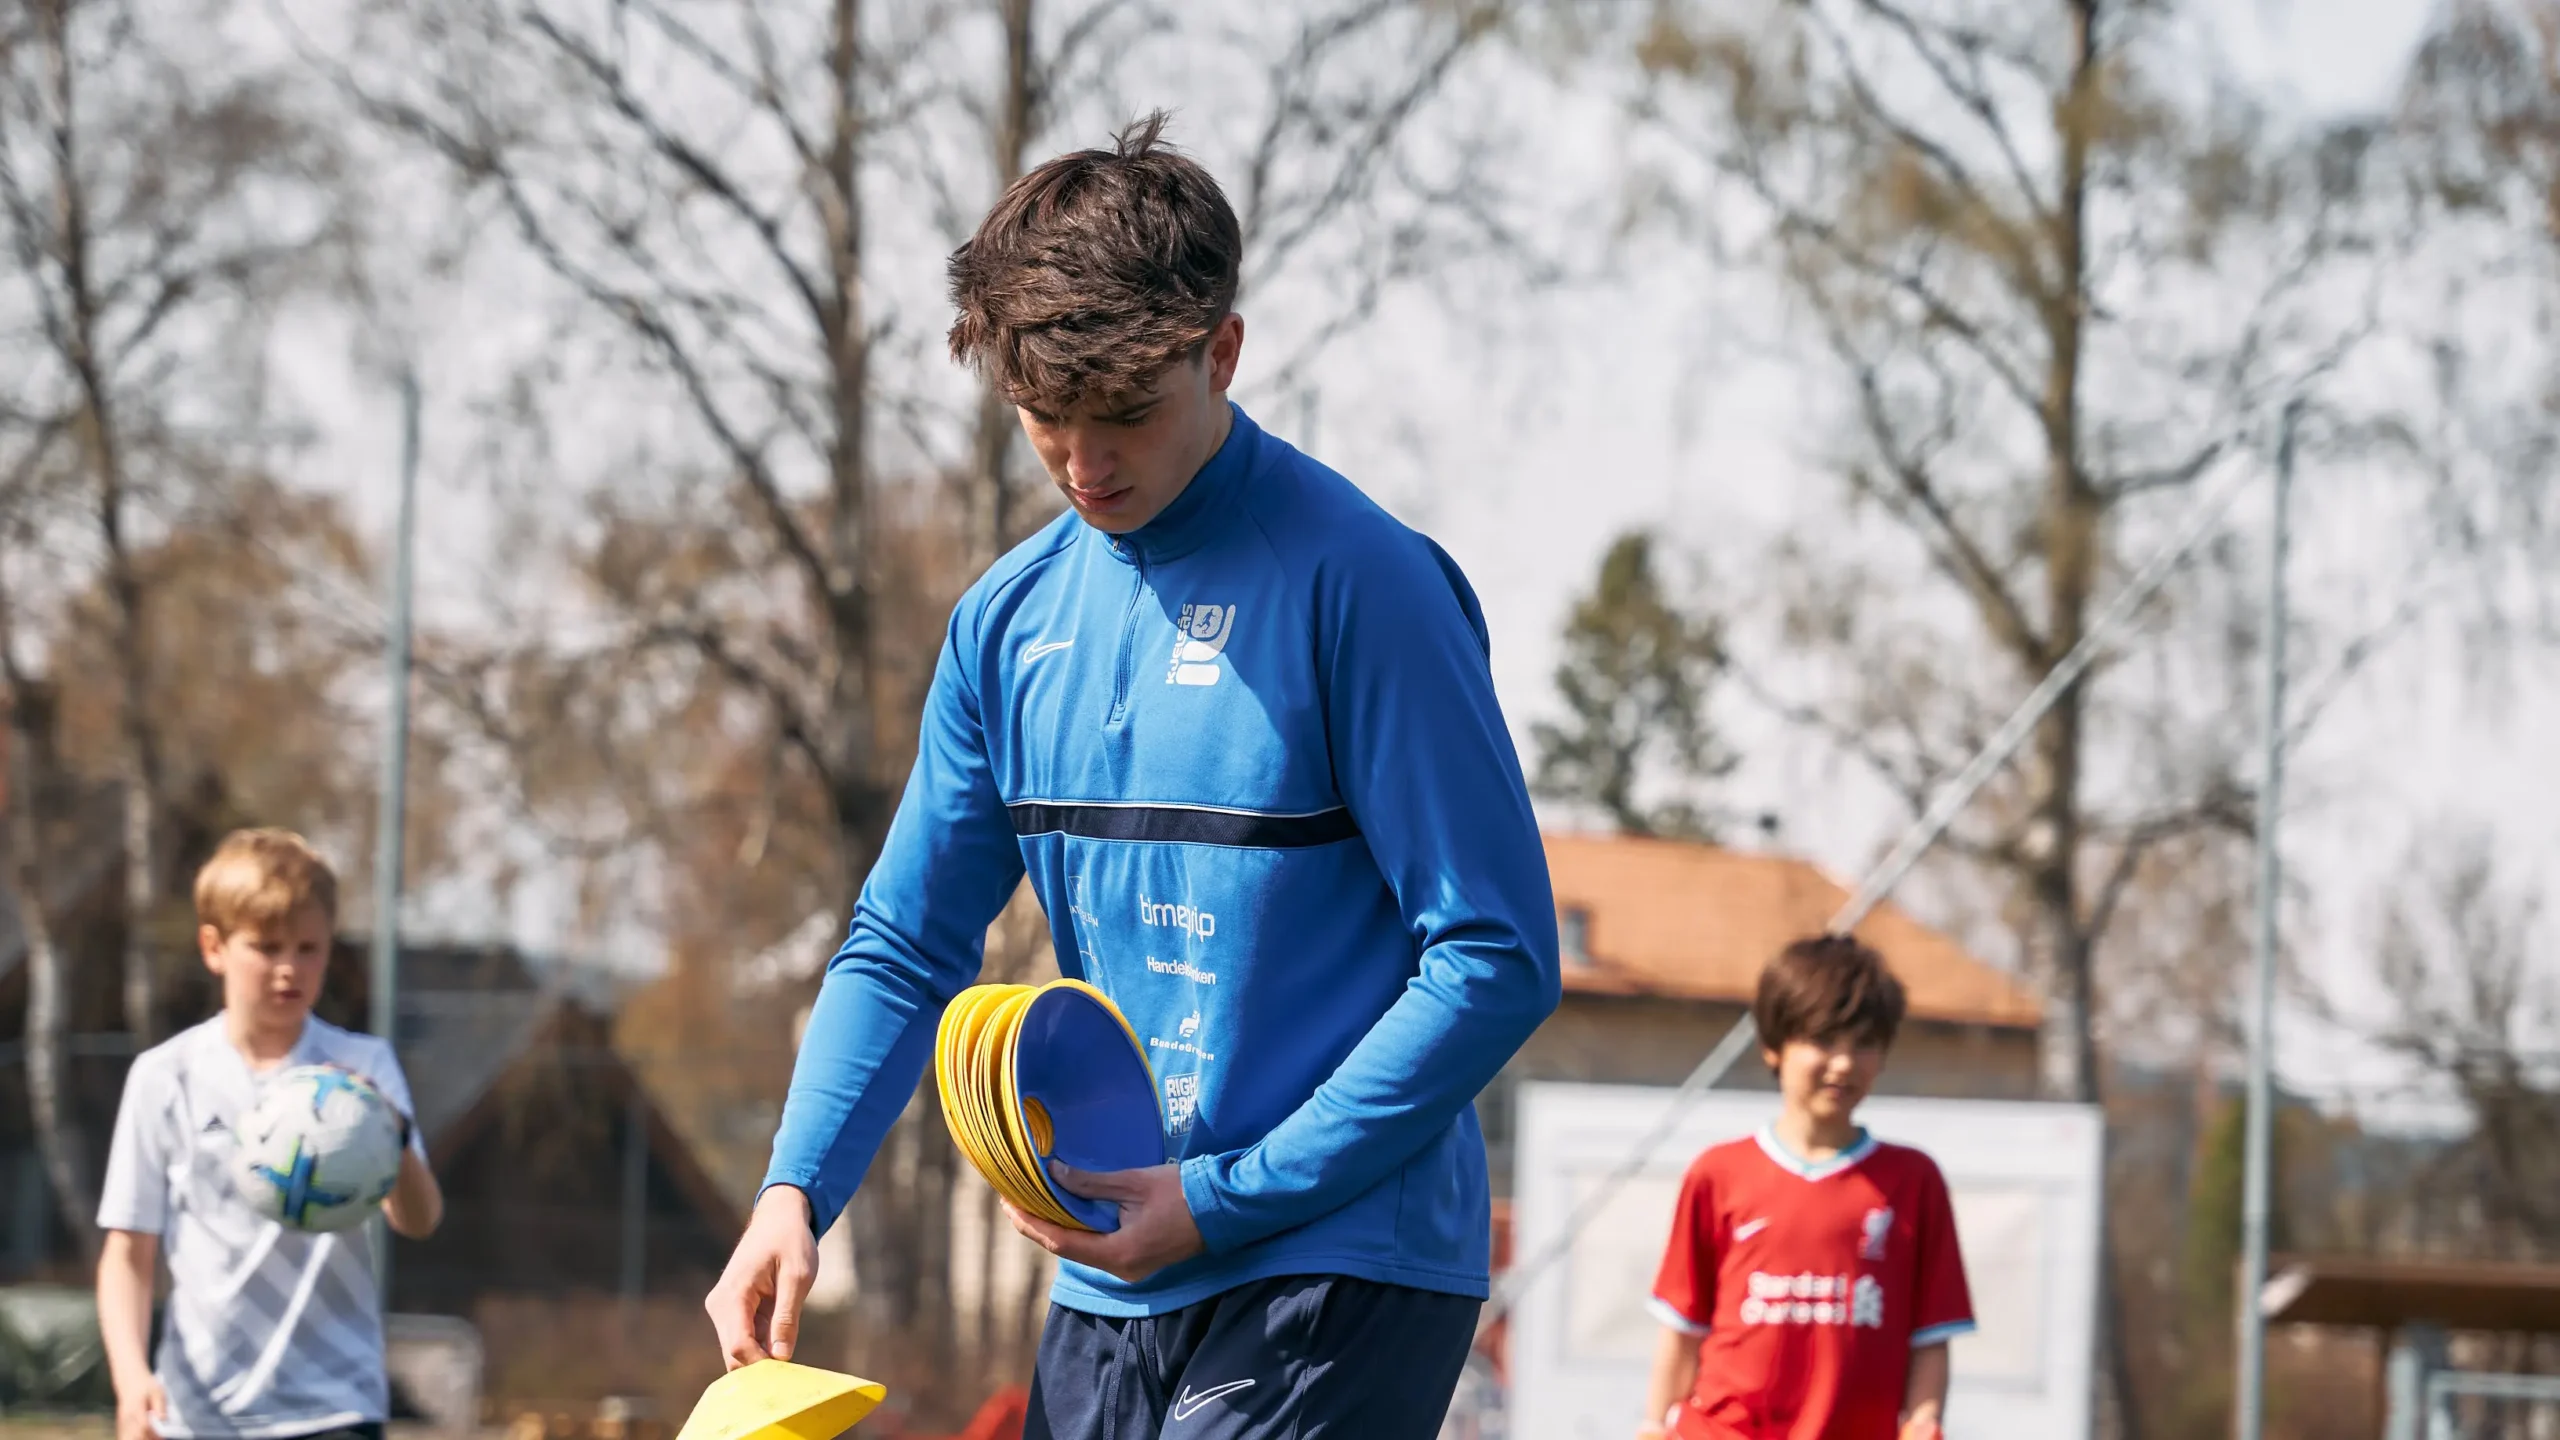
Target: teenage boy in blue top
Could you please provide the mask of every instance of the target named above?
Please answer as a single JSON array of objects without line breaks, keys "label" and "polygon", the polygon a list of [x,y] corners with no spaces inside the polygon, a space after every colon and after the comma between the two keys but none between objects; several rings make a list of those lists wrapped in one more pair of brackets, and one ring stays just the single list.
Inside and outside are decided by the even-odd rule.
[{"label": "teenage boy in blue top", "polygon": [[1109,993],[1144,1045],[1159,1082],[1170,1164],[1104,1175],[1059,1170],[1061,1186],[1120,1207],[1112,1233],[1064,1230],[1016,1212],[1013,1225],[1061,1260],[1037,1363],[1027,1440],[1125,1436],[1429,1438],[1443,1418],[1488,1288],[1489,1204],[1485,1153],[1471,1101],[1558,1002],[1554,900],[1519,764],[1493,689],[1480,604],[1450,557],[1228,402],[1246,327],[1233,309],[1241,244],[1236,217],[1206,169],[1163,144],[1158,114],[1099,149],[1053,159],[1011,186],[951,262],[952,352],[1002,388],[1070,510],[989,569],[956,606],[926,702],[918,757],[892,827],[817,998],[753,1219],[708,1304],[730,1365],[790,1353],[820,1234],[837,1218],[928,1062],[941,1009],[980,969],[984,931],[1026,872],[1046,910],[1062,968]]}]

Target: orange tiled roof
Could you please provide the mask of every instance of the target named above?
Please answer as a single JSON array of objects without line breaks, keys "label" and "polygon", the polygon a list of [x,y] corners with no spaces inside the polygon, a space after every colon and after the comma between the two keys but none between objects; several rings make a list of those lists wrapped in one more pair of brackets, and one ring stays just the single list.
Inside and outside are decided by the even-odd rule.
[{"label": "orange tiled roof", "polygon": [[[1849,898],[1845,889],[1806,860],[1697,844],[1606,835],[1548,834],[1545,843],[1559,915],[1579,909],[1587,916],[1587,965],[1568,957],[1563,981],[1568,992],[1726,1000],[1748,1000],[1763,964],[1792,940],[1819,931]],[[2018,978],[1979,959],[1952,940],[1886,903],[1857,928],[1857,936],[1881,951],[1907,990],[1912,1015],[1941,1021],[2031,1027],[2041,1014],[2037,999]]]}]

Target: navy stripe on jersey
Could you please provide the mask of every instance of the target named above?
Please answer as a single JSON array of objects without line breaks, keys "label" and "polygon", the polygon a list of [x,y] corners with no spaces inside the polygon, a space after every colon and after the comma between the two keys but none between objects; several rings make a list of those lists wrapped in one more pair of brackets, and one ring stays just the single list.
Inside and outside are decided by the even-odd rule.
[{"label": "navy stripe on jersey", "polygon": [[1306,814],[1278,815],[1203,807],[1081,804],[1029,801],[1008,806],[1014,832],[1021,837],[1054,834],[1101,840],[1197,844],[1240,848],[1293,849],[1330,845],[1358,837],[1359,829],[1347,807]]}]

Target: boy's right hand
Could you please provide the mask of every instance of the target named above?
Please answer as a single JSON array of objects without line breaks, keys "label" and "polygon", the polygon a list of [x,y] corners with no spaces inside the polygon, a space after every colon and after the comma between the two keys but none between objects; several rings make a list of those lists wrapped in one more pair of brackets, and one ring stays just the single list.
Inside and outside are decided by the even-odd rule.
[{"label": "boy's right hand", "polygon": [[714,1323],[727,1368],[733,1369],[767,1358],[790,1359],[795,1347],[802,1306],[817,1269],[817,1246],[806,1196],[793,1186],[775,1185],[765,1190],[723,1274],[706,1299],[705,1308]]},{"label": "boy's right hand", "polygon": [[152,1378],[131,1393],[118,1393],[116,1440],[156,1440],[155,1422],[166,1417],[167,1409],[166,1393],[156,1378]]}]

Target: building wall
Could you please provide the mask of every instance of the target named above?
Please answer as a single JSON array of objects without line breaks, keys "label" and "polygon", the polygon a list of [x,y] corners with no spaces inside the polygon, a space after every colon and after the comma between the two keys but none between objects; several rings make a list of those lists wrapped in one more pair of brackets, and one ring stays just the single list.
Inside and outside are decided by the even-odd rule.
[{"label": "building wall", "polygon": [[[1497,1196],[1510,1194],[1513,1087],[1523,1080],[1676,1086],[1745,1013],[1739,1004],[1568,994],[1556,1013],[1527,1043],[1477,1103],[1486,1134]],[[2036,1038],[2030,1029],[1910,1021],[1904,1025],[1878,1083],[1878,1094],[1986,1099],[2032,1099],[2036,1082]],[[1730,1070],[1720,1089],[1771,1090],[1773,1080],[1754,1052]]]}]

